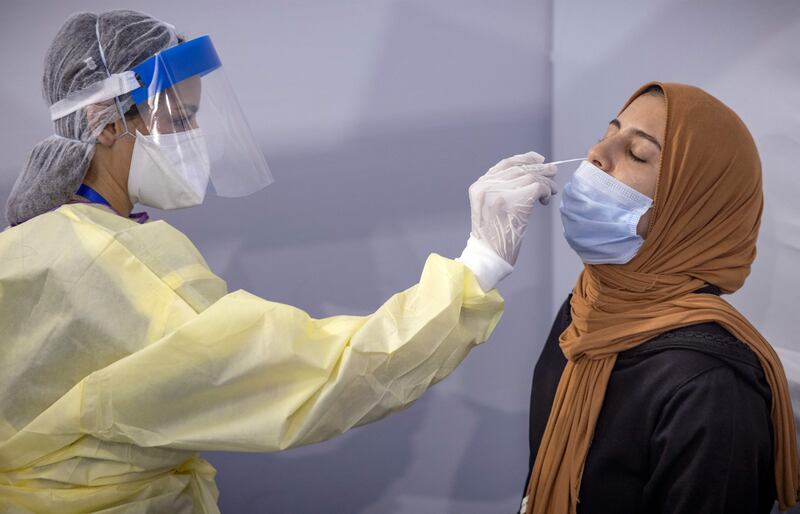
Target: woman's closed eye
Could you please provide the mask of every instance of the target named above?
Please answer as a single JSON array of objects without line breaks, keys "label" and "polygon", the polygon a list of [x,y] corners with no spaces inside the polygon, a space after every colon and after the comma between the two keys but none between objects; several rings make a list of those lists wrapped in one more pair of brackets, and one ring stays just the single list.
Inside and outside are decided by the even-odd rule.
[{"label": "woman's closed eye", "polygon": [[631,150],[629,150],[628,153],[631,158],[636,162],[641,163],[645,163],[648,161],[645,159],[643,159],[639,157]]}]

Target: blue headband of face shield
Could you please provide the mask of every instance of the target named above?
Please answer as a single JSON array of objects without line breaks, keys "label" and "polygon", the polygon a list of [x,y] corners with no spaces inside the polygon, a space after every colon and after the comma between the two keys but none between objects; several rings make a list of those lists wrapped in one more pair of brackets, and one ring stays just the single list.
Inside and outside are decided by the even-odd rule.
[{"label": "blue headband of face shield", "polygon": [[139,65],[132,69],[141,86],[130,93],[135,103],[139,104],[188,78],[195,76],[202,76],[222,66],[210,37],[206,35],[191,40],[157,53]]}]

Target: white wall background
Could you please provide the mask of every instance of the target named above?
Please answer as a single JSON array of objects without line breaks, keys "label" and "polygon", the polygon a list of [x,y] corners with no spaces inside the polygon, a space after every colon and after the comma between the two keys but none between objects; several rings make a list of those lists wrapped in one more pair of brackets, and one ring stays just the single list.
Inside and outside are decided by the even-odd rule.
[{"label": "white wall background", "polygon": [[[134,6],[171,22],[190,35],[211,33],[278,182],[262,192],[239,202],[212,199],[203,208],[161,215],[187,233],[229,285],[304,308],[316,316],[373,311],[387,296],[414,283],[429,251],[457,256],[469,230],[466,187],[500,157],[532,149],[563,159],[584,155],[631,92],[648,80],[680,81],[702,86],[734,108],[753,131],[763,161],[766,204],[758,258],[746,287],[732,299],[775,345],[800,350],[794,322],[800,301],[800,202],[800,175],[794,162],[800,153],[800,4],[797,0],[617,1],[599,3],[586,0],[477,0],[243,1],[138,1]],[[562,238],[555,205],[537,210],[516,273],[500,288],[507,300],[507,312],[491,343],[473,353],[462,367],[409,410],[325,444],[278,454],[215,454],[223,513],[285,512],[400,513],[464,513],[513,512],[527,471],[527,412],[531,372],[554,312],[571,288],[581,266]],[[29,148],[52,131],[39,91],[42,58],[52,36],[70,12],[132,6],[117,0],[31,2],[3,0],[0,6],[0,54],[8,72],[0,83],[0,113],[6,122],[0,140],[0,204],[4,201]]]},{"label": "white wall background", "polygon": [[[0,4],[0,55],[8,72],[0,83],[0,111],[5,122],[0,147],[0,204],[4,201],[30,147],[53,131],[40,92],[41,62],[49,42],[69,13],[133,7],[169,21],[191,36],[210,32],[276,178],[276,184],[241,202],[211,199],[203,208],[161,215],[189,235],[231,289],[240,288],[306,309],[314,316],[371,312],[392,294],[415,283],[430,251],[454,257],[460,253],[469,231],[467,186],[500,158],[532,149],[546,152],[550,145],[549,1],[413,0],[312,1],[308,0],[231,1],[79,0],[35,2],[3,0]],[[531,341],[549,322],[549,233],[546,210],[539,210],[530,230],[538,236],[524,248],[514,279],[501,286],[509,307],[491,343],[475,351],[461,368],[409,410],[325,444],[278,454],[212,454],[209,459],[218,467],[222,512],[233,513],[477,513],[514,511],[527,473],[527,414],[531,372],[539,349]]]}]

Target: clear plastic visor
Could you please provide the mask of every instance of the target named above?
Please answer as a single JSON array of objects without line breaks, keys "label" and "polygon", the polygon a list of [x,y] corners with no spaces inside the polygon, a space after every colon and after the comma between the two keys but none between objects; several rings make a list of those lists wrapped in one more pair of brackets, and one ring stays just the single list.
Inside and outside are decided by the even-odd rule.
[{"label": "clear plastic visor", "polygon": [[209,174],[216,195],[227,197],[240,197],[254,193],[272,182],[273,178],[262,153],[259,149],[208,36],[203,36],[159,53],[133,70],[144,86],[131,93],[146,130],[142,135],[169,156],[169,165],[193,174]]}]

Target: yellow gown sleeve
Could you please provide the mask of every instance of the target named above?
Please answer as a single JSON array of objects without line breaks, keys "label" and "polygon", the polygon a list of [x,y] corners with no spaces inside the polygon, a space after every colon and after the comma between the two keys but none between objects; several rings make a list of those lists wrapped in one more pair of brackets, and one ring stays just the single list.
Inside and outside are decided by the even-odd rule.
[{"label": "yellow gown sleeve", "polygon": [[138,225],[102,209],[83,205],[68,205],[0,234],[0,332],[7,351],[0,354],[0,391],[0,473],[59,458],[83,436],[162,451],[199,450],[273,451],[324,440],[410,405],[432,384],[448,376],[474,346],[488,338],[501,317],[504,302],[497,291],[483,292],[471,271],[461,263],[435,255],[429,257],[418,284],[392,297],[372,315],[314,319],[297,308],[269,301],[243,291],[228,292],[224,281],[216,277],[188,238],[162,221]]},{"label": "yellow gown sleeve", "polygon": [[313,319],[300,309],[269,301],[243,291],[228,293],[188,321],[151,344],[87,376],[71,393],[80,395],[80,423],[82,431],[104,440],[133,443],[140,446],[201,450],[274,451],[329,439],[355,426],[375,421],[414,402],[428,387],[447,376],[462,361],[470,349],[488,338],[502,315],[503,301],[496,290],[485,293],[465,265],[431,254],[418,284],[392,297],[372,315]]}]

